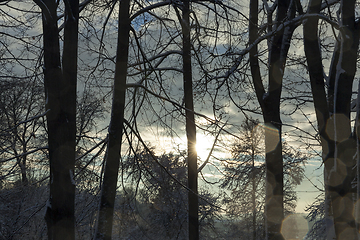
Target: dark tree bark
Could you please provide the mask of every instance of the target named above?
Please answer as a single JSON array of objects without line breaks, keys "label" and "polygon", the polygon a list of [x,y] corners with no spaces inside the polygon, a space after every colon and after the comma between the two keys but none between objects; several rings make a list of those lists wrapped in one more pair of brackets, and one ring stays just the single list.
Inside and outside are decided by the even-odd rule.
[{"label": "dark tree bark", "polygon": [[130,0],[120,0],[119,14],[118,37],[116,64],[115,70],[114,89],[110,127],[109,127],[107,152],[105,158],[105,166],[103,182],[101,189],[101,197],[95,239],[99,239],[110,240],[112,235],[113,216],[119,165],[123,130],[124,117],[125,101],[126,85],[127,71],[128,55],[129,41],[130,21],[129,16]]},{"label": "dark tree bark", "polygon": [[[327,235],[332,235],[333,227],[329,224],[333,222],[332,217],[331,199],[330,195],[328,177],[334,164],[335,142],[329,136],[329,134],[333,134],[326,128],[326,124],[329,120],[330,116],[330,106],[333,106],[333,84],[330,84],[329,91],[329,99],[327,99],[325,88],[321,51],[319,43],[318,28],[318,17],[311,17],[303,22],[304,46],[305,54],[307,61],[310,80],[315,110],[322,149],[322,157],[324,165],[325,202],[325,214],[326,222],[329,223],[327,227]],[[309,2],[308,13],[313,14],[320,13],[322,0],[313,0]],[[333,60],[337,63],[338,55],[338,51],[336,50]],[[335,73],[331,74],[330,79],[335,75]],[[335,81],[330,81],[331,83]]]},{"label": "dark tree bark", "polygon": [[192,76],[191,57],[191,49],[190,26],[189,13],[190,15],[190,6],[189,0],[183,0],[182,24],[183,44],[183,71],[184,93],[184,99],[186,111],[185,113],[186,117],[186,130],[187,140],[188,156],[187,160],[188,164],[188,186],[191,191],[188,192],[188,201],[189,213],[188,220],[189,228],[188,228],[190,240],[198,240],[199,238],[198,206],[198,181],[196,142],[196,129],[194,113],[193,96]]},{"label": "dark tree bark", "polygon": [[[254,87],[255,85],[256,94],[259,101],[265,93],[265,90],[263,86],[261,77],[260,72],[259,62],[257,57],[258,49],[257,45],[250,50],[250,61],[251,71]],[[258,29],[257,25],[258,19],[258,0],[250,0],[249,29],[249,40],[250,44],[255,41],[258,37]],[[255,173],[252,180],[253,188],[253,194],[252,198],[253,208],[253,239],[256,239],[256,219],[255,188],[256,190],[255,183]],[[254,168],[254,162],[253,165]]]},{"label": "dark tree bark", "polygon": [[[252,236],[253,240],[256,240],[257,236],[257,226],[256,228],[257,222],[257,218],[256,214],[257,210],[256,203],[256,194],[257,190],[256,183],[256,173],[257,169],[255,164],[256,152],[256,144],[257,144],[254,139],[255,137],[253,133],[253,131],[251,134],[251,162],[252,170],[251,174],[252,190],[251,196],[252,200],[252,232],[253,230]],[[252,128],[254,129],[256,125],[255,126],[255,122],[250,122],[250,120],[248,124],[253,124]],[[258,123],[258,122],[256,123],[257,125]]]},{"label": "dark tree bark", "polygon": [[76,112],[77,53],[77,48],[78,2],[75,0],[66,1],[63,59],[63,68],[60,61],[59,30],[57,24],[57,1],[34,1],[41,7],[43,15],[44,60],[44,80],[46,95],[47,124],[48,132],[48,140],[50,164],[50,197],[45,218],[47,223],[49,239],[75,239],[75,223],[74,210],[75,188],[73,181],[75,154]]},{"label": "dark tree bark", "polygon": [[[359,42],[359,34],[355,20],[355,0],[350,1],[342,1],[340,6],[341,14],[341,30],[334,51],[329,73],[328,97],[325,91],[321,53],[319,45],[318,28],[318,21],[317,17],[310,18],[304,22],[304,46],[309,70],[311,86],[312,90],[323,154],[323,159],[325,167],[324,172],[326,211],[327,223],[333,222],[335,231],[336,239],[357,239],[356,225],[353,213],[353,197],[355,190],[352,186],[352,182],[355,178],[356,173],[354,167],[356,162],[354,158],[356,151],[356,142],[354,134],[351,134],[350,108],[353,82],[355,74],[357,53]],[[319,13],[321,9],[321,0],[314,0],[309,3],[308,13]],[[331,239],[333,234],[331,229],[327,229],[327,237]]]},{"label": "dark tree bark", "polygon": [[353,204],[352,195],[356,192],[352,185],[355,175],[354,167],[356,163],[354,158],[356,151],[356,140],[351,133],[350,108],[353,82],[356,70],[357,56],[359,41],[359,32],[357,24],[355,21],[355,0],[343,0],[340,5],[341,15],[341,19],[340,38],[341,42],[339,60],[336,69],[336,73],[334,97],[334,113],[333,117],[335,129],[335,155],[334,170],[330,174],[330,189],[335,194],[331,194],[335,229],[337,239],[357,239],[357,234],[353,212]]},{"label": "dark tree bark", "polygon": [[[249,53],[250,57],[250,64],[252,77],[258,101],[261,107],[266,128],[265,132],[266,146],[266,200],[265,211],[267,239],[283,239],[282,235],[280,232],[282,222],[284,217],[283,194],[283,168],[282,151],[281,134],[280,101],[282,86],[282,81],[285,68],[285,63],[290,44],[291,37],[294,29],[291,25],[290,27],[278,30],[270,41],[269,66],[269,83],[268,90],[266,93],[262,80],[259,65],[257,46],[253,46]],[[249,43],[252,44],[258,37],[258,0],[251,0],[250,4],[249,29]],[[289,0],[278,0],[276,23],[275,29],[287,18],[292,18],[295,14],[295,3],[291,7]]]}]

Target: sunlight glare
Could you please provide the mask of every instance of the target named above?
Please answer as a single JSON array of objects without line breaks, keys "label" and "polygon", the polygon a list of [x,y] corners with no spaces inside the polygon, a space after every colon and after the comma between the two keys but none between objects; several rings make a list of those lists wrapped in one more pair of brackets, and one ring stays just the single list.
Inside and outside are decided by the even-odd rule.
[{"label": "sunlight glare", "polygon": [[200,159],[202,162],[206,160],[211,149],[213,144],[214,138],[213,136],[208,136],[201,134],[197,134],[197,141],[196,146],[197,154]]}]

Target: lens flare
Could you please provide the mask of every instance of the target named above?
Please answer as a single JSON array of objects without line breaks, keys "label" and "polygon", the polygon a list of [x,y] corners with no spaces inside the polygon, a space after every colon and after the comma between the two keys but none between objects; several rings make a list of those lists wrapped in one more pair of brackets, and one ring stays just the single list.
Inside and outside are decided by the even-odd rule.
[{"label": "lens flare", "polygon": [[283,220],[281,228],[281,233],[283,236],[285,240],[299,239],[303,239],[307,233],[309,229],[307,220],[301,215],[299,214],[290,214]]}]

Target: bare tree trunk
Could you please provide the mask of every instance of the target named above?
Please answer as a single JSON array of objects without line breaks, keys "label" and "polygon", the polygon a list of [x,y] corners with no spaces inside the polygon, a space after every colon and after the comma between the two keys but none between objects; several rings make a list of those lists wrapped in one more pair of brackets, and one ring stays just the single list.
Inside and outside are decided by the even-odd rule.
[{"label": "bare tree trunk", "polygon": [[[256,229],[256,190],[256,177],[255,158],[255,154],[254,144],[252,144],[252,220],[253,240],[256,240],[256,234],[257,236]],[[251,140],[254,141],[253,136]]]},{"label": "bare tree trunk", "polygon": [[105,168],[103,182],[101,189],[101,197],[99,209],[99,213],[95,235],[95,239],[110,240],[112,236],[112,231],[114,207],[120,157],[124,118],[126,84],[128,56],[129,41],[130,21],[129,16],[130,0],[120,0],[119,14],[118,37],[117,55],[116,62],[113,99],[111,116],[111,120],[109,128],[109,137],[106,155],[105,156]]},{"label": "bare tree trunk", "polygon": [[[267,93],[262,82],[259,65],[257,45],[250,50],[250,64],[253,81],[258,101],[261,107],[266,128],[265,133],[266,157],[266,202],[265,207],[266,231],[268,239],[283,239],[282,234],[280,233],[282,221],[284,217],[283,194],[283,168],[282,151],[281,134],[280,101],[283,75],[285,68],[285,63],[293,30],[292,28],[288,28],[277,31],[270,42],[269,67],[269,85]],[[258,0],[250,0],[249,31],[249,40],[250,44],[258,38]],[[276,19],[278,25],[287,17],[293,17],[295,7],[289,8],[290,0],[279,0]]]},{"label": "bare tree trunk", "polygon": [[75,188],[73,181],[74,163],[75,159],[76,107],[77,53],[77,47],[78,1],[74,0],[70,0],[66,2],[65,21],[63,67],[61,68],[59,39],[57,21],[57,1],[47,1],[45,6],[43,1],[36,1],[42,9],[43,15],[44,61],[44,81],[47,101],[46,106],[47,114],[48,140],[50,164],[50,197],[45,218],[47,223],[49,239],[75,239],[75,223],[74,210]]},{"label": "bare tree trunk", "polygon": [[[22,184],[25,186],[29,185],[28,184],[28,180],[26,168],[27,156],[26,154],[19,159],[19,162],[21,173]],[[23,144],[23,150],[22,148],[23,153],[26,153],[27,151],[26,143],[24,141]]]},{"label": "bare tree trunk", "polygon": [[[355,0],[349,1],[342,1],[340,6],[341,14],[341,23],[342,27],[338,38],[342,41],[336,44],[330,68],[328,96],[327,99],[324,85],[322,61],[318,35],[318,18],[314,17],[310,18],[304,22],[304,40],[305,52],[308,64],[311,84],[323,153],[323,159],[325,166],[324,172],[326,213],[327,227],[327,239],[357,239],[357,234],[354,216],[352,211],[354,205],[353,198],[355,191],[351,186],[356,174],[354,168],[356,162],[353,157],[356,152],[356,141],[354,135],[351,134],[350,107],[353,81],[356,69],[356,62],[359,39],[359,34],[355,20]],[[321,0],[312,0],[309,4],[309,13],[320,13]],[[332,225],[334,226],[335,232],[335,237],[334,233]]]},{"label": "bare tree trunk", "polygon": [[[359,136],[360,132],[359,133],[360,123],[360,84],[358,84],[358,90],[356,104],[356,121],[354,126],[355,130],[354,128],[355,135],[357,139],[356,144],[356,150],[357,174],[357,179],[356,200],[360,199],[360,140]],[[360,221],[359,223],[360,215],[360,211],[359,207],[360,207],[358,202],[356,202],[355,207],[356,212],[355,213],[356,229],[358,234],[358,238],[359,240],[360,230]]]},{"label": "bare tree trunk", "polygon": [[192,76],[191,57],[190,23],[189,18],[190,11],[189,0],[184,0],[183,3],[182,21],[183,44],[183,71],[184,93],[184,97],[186,112],[186,133],[187,137],[188,159],[187,157],[188,165],[188,186],[191,191],[188,192],[188,200],[189,214],[188,219],[189,229],[188,227],[189,235],[189,240],[198,240],[199,238],[198,206],[198,199],[197,192],[198,194],[197,163],[196,140],[196,129],[194,113],[193,96]]},{"label": "bare tree trunk", "polygon": [[350,110],[353,82],[356,70],[357,54],[359,42],[359,31],[355,22],[355,0],[343,0],[340,5],[341,15],[341,26],[340,37],[341,43],[339,61],[336,68],[336,74],[334,94],[334,113],[333,117],[335,129],[334,137],[336,145],[335,150],[335,160],[333,170],[330,174],[330,188],[335,193],[331,195],[332,204],[336,237],[338,239],[357,239],[356,225],[353,212],[353,197],[355,190],[352,186],[352,182],[355,177],[354,167],[356,163],[354,156],[356,152],[356,141],[351,133]]},{"label": "bare tree trunk", "polygon": [[[331,203],[330,198],[329,183],[328,179],[330,171],[333,167],[333,163],[335,148],[335,142],[328,135],[330,129],[326,129],[326,124],[329,120],[330,114],[325,88],[322,60],[318,34],[318,17],[312,17],[305,20],[303,26],[304,42],[304,46],[307,62],[314,104],[320,138],[322,147],[322,157],[324,164],[325,203],[326,233],[330,239],[334,234]],[[322,0],[311,0],[309,3],[308,13],[313,14],[320,13]],[[328,102],[332,104],[333,97],[331,97]],[[329,91],[330,93],[334,91]]]}]

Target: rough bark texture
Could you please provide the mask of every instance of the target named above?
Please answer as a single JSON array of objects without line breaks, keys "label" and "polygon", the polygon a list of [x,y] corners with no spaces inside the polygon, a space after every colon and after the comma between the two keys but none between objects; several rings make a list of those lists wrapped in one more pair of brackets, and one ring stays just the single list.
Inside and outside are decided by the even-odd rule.
[{"label": "rough bark texture", "polygon": [[46,100],[48,136],[48,140],[50,164],[50,197],[45,218],[47,223],[49,239],[75,239],[75,223],[74,210],[75,188],[73,181],[74,163],[75,159],[76,107],[77,51],[77,46],[78,2],[70,0],[66,3],[66,16],[64,38],[63,68],[61,67],[60,56],[60,51],[56,9],[57,5],[56,1],[45,1],[46,7],[41,5],[43,12],[44,64],[44,79],[46,95]]},{"label": "rough bark texture", "polygon": [[199,238],[198,206],[198,199],[197,192],[198,194],[197,163],[196,140],[196,130],[194,114],[193,95],[192,77],[191,58],[190,24],[189,17],[190,11],[189,0],[185,0],[183,3],[183,16],[182,14],[183,21],[182,25],[183,41],[183,71],[184,93],[184,97],[186,112],[185,111],[186,119],[186,128],[188,155],[187,162],[188,160],[188,186],[191,191],[188,192],[188,203],[189,211],[188,222],[189,240],[198,240]]},{"label": "rough bark texture", "polygon": [[114,86],[114,90],[110,125],[109,127],[108,144],[105,159],[105,166],[103,182],[101,189],[101,197],[99,209],[99,214],[95,236],[95,239],[99,239],[110,240],[112,235],[113,216],[119,165],[121,148],[121,143],[123,131],[125,100],[127,69],[130,25],[129,14],[130,0],[120,0],[119,19],[118,42]]}]

